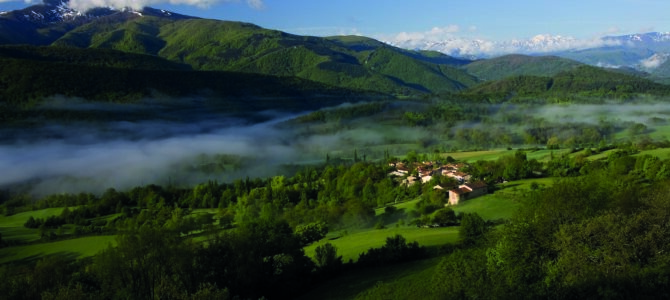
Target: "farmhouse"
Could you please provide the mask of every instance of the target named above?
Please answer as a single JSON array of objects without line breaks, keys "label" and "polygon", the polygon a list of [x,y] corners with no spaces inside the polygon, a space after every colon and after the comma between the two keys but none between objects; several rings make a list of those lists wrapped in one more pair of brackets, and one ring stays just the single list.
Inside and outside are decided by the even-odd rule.
[{"label": "farmhouse", "polygon": [[488,191],[486,183],[482,182],[478,182],[474,183],[469,183],[461,185],[456,189],[449,190],[449,205],[456,205],[462,201],[475,198],[483,195],[487,194]]}]

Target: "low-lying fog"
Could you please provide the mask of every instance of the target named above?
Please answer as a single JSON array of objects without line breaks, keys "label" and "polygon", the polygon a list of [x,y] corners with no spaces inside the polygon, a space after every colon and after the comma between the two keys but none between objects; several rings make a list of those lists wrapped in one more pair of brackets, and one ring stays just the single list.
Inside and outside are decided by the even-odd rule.
[{"label": "low-lying fog", "polygon": [[[242,119],[234,116],[200,109],[191,111],[167,111],[163,117],[139,121],[95,121],[39,122],[35,125],[0,129],[0,189],[30,186],[29,190],[36,195],[66,192],[87,192],[100,193],[109,187],[124,189],[153,183],[186,185],[211,180],[226,182],[247,176],[253,178],[277,175],[286,170],[284,165],[326,160],[326,153],[340,153],[342,157],[350,157],[358,146],[360,156],[362,148],[381,145],[375,152],[390,151],[392,155],[403,155],[405,150],[394,146],[431,139],[443,143],[445,129],[438,125],[431,128],[382,125],[368,120],[324,134],[316,134],[308,129],[310,125],[300,128],[275,125],[298,115],[271,111],[260,112],[251,118]],[[511,112],[527,114],[552,121],[597,122],[602,119],[648,123],[651,117],[666,119],[670,113],[668,104],[648,105],[600,105],[516,107],[511,106],[497,110],[498,117]],[[85,105],[67,107],[67,110],[110,110],[134,112],[151,107],[91,106]],[[64,105],[57,104],[46,109],[63,109]],[[494,126],[506,126],[502,122]],[[491,115],[491,119],[502,119]]]}]

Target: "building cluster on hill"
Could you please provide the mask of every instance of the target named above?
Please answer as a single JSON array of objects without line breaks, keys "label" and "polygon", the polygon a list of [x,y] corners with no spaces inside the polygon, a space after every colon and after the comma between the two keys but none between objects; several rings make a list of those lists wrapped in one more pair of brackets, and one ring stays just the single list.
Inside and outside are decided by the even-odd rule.
[{"label": "building cluster on hill", "polygon": [[[389,165],[395,167],[395,171],[388,174],[402,178],[401,184],[411,186],[420,180],[422,184],[428,183],[434,176],[439,175],[453,178],[461,184],[457,188],[449,190],[449,205],[455,205],[464,200],[470,199],[484,195],[488,192],[487,185],[482,182],[470,182],[472,176],[462,171],[467,164],[461,163],[449,163],[442,165],[438,162],[426,161],[412,165],[409,165],[402,162],[392,163]],[[443,190],[443,186],[437,185],[433,188]],[[414,177],[412,170],[417,170]]]}]

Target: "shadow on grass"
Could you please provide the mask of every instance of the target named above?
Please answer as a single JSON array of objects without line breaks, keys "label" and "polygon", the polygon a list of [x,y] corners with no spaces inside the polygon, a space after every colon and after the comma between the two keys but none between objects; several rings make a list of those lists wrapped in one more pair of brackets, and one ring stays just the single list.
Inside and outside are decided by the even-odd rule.
[{"label": "shadow on grass", "polygon": [[521,185],[521,183],[507,183],[503,185],[498,185],[496,188],[496,190],[503,190],[516,187]]}]

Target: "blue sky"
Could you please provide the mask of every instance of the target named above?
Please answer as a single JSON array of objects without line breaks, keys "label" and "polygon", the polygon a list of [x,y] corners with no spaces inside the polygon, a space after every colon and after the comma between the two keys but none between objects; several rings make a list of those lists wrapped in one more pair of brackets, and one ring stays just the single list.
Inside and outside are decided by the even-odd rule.
[{"label": "blue sky", "polygon": [[[411,1],[389,0],[349,0],[329,1],[285,0],[81,0],[72,0],[77,2],[104,3],[145,3],[153,7],[206,18],[251,22],[264,27],[300,34],[318,35],[357,34],[380,38],[387,38],[401,34],[425,34],[432,32],[436,36],[455,36],[493,40],[527,39],[539,34],[570,36],[581,39],[601,36],[654,31],[670,31],[670,1],[664,0],[523,0],[519,1],[465,0],[429,0]],[[0,10],[9,10],[27,6],[24,1],[0,0]],[[189,4],[172,5],[167,2]]]}]

